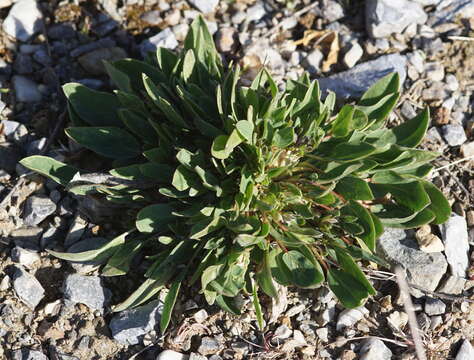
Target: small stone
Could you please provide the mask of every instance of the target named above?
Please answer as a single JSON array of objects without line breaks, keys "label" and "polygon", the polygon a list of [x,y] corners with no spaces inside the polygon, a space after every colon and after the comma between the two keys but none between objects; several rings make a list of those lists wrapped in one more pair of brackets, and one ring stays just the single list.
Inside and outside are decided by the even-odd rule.
[{"label": "small stone", "polygon": [[204,309],[202,309],[198,311],[193,315],[194,320],[198,323],[202,323],[208,318],[208,314],[206,310]]},{"label": "small stone", "polygon": [[[150,10],[152,11],[147,11],[143,13],[140,17],[141,20],[151,25],[159,25],[163,20],[160,16],[160,11],[156,10]],[[174,24],[170,24],[169,22],[167,23],[171,26],[176,25]],[[179,14],[179,9],[178,12]]]},{"label": "small stone", "polygon": [[306,308],[305,304],[300,304],[292,307],[287,311],[285,315],[290,318],[302,312]]},{"label": "small stone", "polygon": [[329,341],[328,336],[328,332],[329,334],[328,328],[318,328],[320,329],[316,329],[315,332],[319,339],[324,342],[328,342]]},{"label": "small stone", "polygon": [[408,315],[404,312],[394,311],[394,312],[390,314],[387,318],[387,323],[392,330],[396,332],[402,332],[403,328],[407,325],[408,321]]},{"label": "small stone", "polygon": [[465,339],[461,345],[456,355],[455,360],[470,360],[474,359],[474,349],[469,341],[470,340]]},{"label": "small stone", "polygon": [[448,275],[441,283],[437,290],[438,292],[446,294],[458,295],[462,293],[464,289],[466,283],[466,279],[459,277],[451,275]]},{"label": "small stone", "polygon": [[[474,156],[474,141],[470,142],[468,142],[461,145],[460,150],[461,153],[463,157],[469,157]],[[472,225],[474,225],[473,223]]]},{"label": "small stone", "polygon": [[445,252],[447,260],[451,270],[452,275],[465,278],[469,263],[469,259],[468,255],[469,251],[469,247],[467,225],[465,218],[454,213],[453,213],[449,219],[444,224],[440,225],[440,232],[445,245]]},{"label": "small stone", "polygon": [[158,299],[147,304],[123,311],[114,316],[110,322],[109,326],[111,330],[113,338],[120,343],[126,345],[134,345],[139,344],[143,336],[153,330],[159,324],[163,308],[163,303]]},{"label": "small stone", "polygon": [[366,28],[372,38],[379,38],[388,37],[394,33],[402,33],[407,26],[413,23],[419,24],[423,24],[427,21],[427,16],[421,5],[407,0],[368,0],[366,3]]},{"label": "small stone", "polygon": [[72,26],[68,24],[64,24],[60,23],[61,24],[55,24],[48,27],[48,37],[57,40],[71,39],[75,37],[76,33]]},{"label": "small stone", "polygon": [[418,73],[423,73],[425,69],[425,59],[423,52],[419,50],[416,50],[411,53],[407,54],[407,58],[410,64],[412,64]]},{"label": "small stone", "polygon": [[61,300],[56,300],[56,301],[46,304],[43,309],[43,313],[47,316],[56,316],[59,312],[61,308]]},{"label": "small stone", "polygon": [[100,48],[106,48],[113,47],[117,44],[116,43],[115,41],[109,38],[105,38],[94,42],[84,44],[84,45],[79,46],[70,52],[71,57],[78,57],[84,54]]},{"label": "small stone", "polygon": [[430,318],[430,329],[433,330],[434,330],[443,323],[443,319],[442,316],[434,316]]},{"label": "small stone", "polygon": [[429,329],[431,325],[431,320],[429,316],[423,312],[416,317],[416,319],[420,330],[425,331]]},{"label": "small stone", "polygon": [[40,31],[42,26],[42,14],[38,7],[37,0],[17,0],[9,12],[3,23],[3,30],[9,35],[21,41],[26,42],[36,33]]},{"label": "small stone", "polygon": [[241,11],[238,11],[232,16],[231,20],[233,24],[238,25],[245,21],[245,20],[247,16],[245,12]]},{"label": "small stone", "polygon": [[33,54],[33,59],[38,63],[44,66],[49,66],[53,63],[52,62],[51,58],[45,48],[42,48],[38,50]]},{"label": "small stone", "polygon": [[443,65],[439,62],[427,62],[425,65],[425,69],[427,78],[432,81],[440,81],[444,79],[445,73]]},{"label": "small stone", "polygon": [[78,241],[82,236],[84,233],[86,229],[88,224],[87,220],[83,218],[80,214],[79,214],[74,217],[74,218],[71,224],[65,239],[64,242],[64,246],[67,248]]},{"label": "small stone", "polygon": [[217,49],[221,52],[234,52],[238,45],[238,38],[237,29],[230,27],[223,27],[218,30],[215,37],[216,45]]},{"label": "small stone", "polygon": [[448,145],[453,147],[462,145],[467,139],[463,126],[459,125],[455,125],[447,124],[449,125],[444,125],[441,130],[442,130],[443,136],[446,141]]},{"label": "small stone", "polygon": [[113,62],[127,57],[127,53],[122,48],[116,47],[112,47],[110,48],[103,48],[94,50],[79,57],[78,61],[85,70],[91,74],[96,75],[106,74],[106,71],[103,62],[108,61]]},{"label": "small stone", "polygon": [[322,14],[323,18],[329,22],[333,22],[338,20],[344,17],[345,16],[344,12],[344,8],[336,1],[332,0],[330,0],[323,3],[325,4],[322,10]]},{"label": "small stone", "polygon": [[303,65],[307,71],[311,74],[317,74],[320,70],[320,66],[322,61],[324,57],[324,54],[318,49],[314,49],[303,61]]},{"label": "small stone", "polygon": [[173,26],[178,25],[181,19],[181,12],[177,9],[175,9],[169,13],[166,17],[165,19],[166,23],[170,26]]},{"label": "small stone", "polygon": [[219,3],[219,0],[189,0],[189,3],[196,8],[196,9],[205,14],[214,12]]},{"label": "small stone", "polygon": [[440,81],[436,81],[438,82],[432,82],[431,86],[422,90],[422,96],[423,100],[428,101],[440,101],[446,99],[448,95],[445,84]]},{"label": "small stone", "polygon": [[292,334],[292,330],[286,325],[282,324],[284,325],[281,325],[275,330],[274,335],[275,338],[285,340],[283,339],[288,339]]},{"label": "small stone", "polygon": [[431,316],[444,314],[446,309],[446,304],[441,301],[441,300],[433,298],[427,298],[425,302],[425,305],[424,310],[427,315]]},{"label": "small stone", "polygon": [[33,62],[31,56],[26,54],[19,53],[15,59],[13,66],[14,71],[19,74],[23,75],[27,74],[31,74],[33,71]]},{"label": "small stone", "polygon": [[14,75],[12,78],[13,88],[14,88],[17,101],[22,102],[37,102],[41,101],[42,97],[41,93],[38,88],[38,85],[33,81],[23,76],[19,75]]},{"label": "small stone", "polygon": [[24,224],[30,226],[34,226],[39,224],[56,211],[56,204],[48,197],[44,195],[36,195],[29,197],[26,201],[23,217]]},{"label": "small stone", "polygon": [[284,30],[289,30],[297,26],[298,22],[298,21],[295,16],[291,16],[284,19],[281,24],[281,28]]},{"label": "small stone", "polygon": [[429,225],[425,225],[416,231],[415,238],[417,239],[420,249],[421,250],[427,253],[439,252],[444,251],[444,247],[443,243],[439,237],[431,233],[431,229]]},{"label": "small stone", "polygon": [[187,360],[188,358],[188,356],[172,350],[164,350],[157,356],[156,360]]},{"label": "small stone", "polygon": [[198,349],[198,352],[203,355],[209,355],[214,354],[222,350],[222,346],[215,338],[206,336],[202,338],[201,343]]},{"label": "small stone", "polygon": [[13,278],[13,286],[16,293],[22,302],[24,302],[30,309],[34,310],[43,298],[44,296],[44,289],[37,279],[21,267],[17,266]]},{"label": "small stone", "polygon": [[173,32],[170,28],[166,28],[157,34],[143,41],[140,45],[140,50],[143,57],[145,57],[148,52],[153,52],[157,50],[157,48],[164,47],[162,48],[173,49],[179,45]]},{"label": "small stone", "polygon": [[453,91],[453,92],[459,89],[459,83],[455,75],[453,74],[447,74],[445,78],[445,80],[448,90]]},{"label": "small stone", "polygon": [[345,53],[343,61],[346,66],[346,67],[351,68],[359,61],[363,54],[363,50],[361,46],[360,46],[358,42],[353,42],[351,45],[350,49]]},{"label": "small stone", "polygon": [[259,1],[252,6],[248,8],[247,9],[246,14],[247,12],[246,20],[250,22],[253,21],[258,21],[262,19],[266,14],[266,11],[263,3]]},{"label": "small stone", "polygon": [[35,263],[39,262],[40,260],[40,256],[35,252],[16,246],[16,247],[12,249],[11,254],[12,261],[16,262],[25,267],[31,269]]},{"label": "small stone", "polygon": [[13,0],[0,0],[0,9],[6,8],[11,6],[13,4]]},{"label": "small stone", "polygon": [[48,358],[46,355],[39,351],[26,348],[21,348],[23,349],[15,350],[12,355],[12,360],[48,360]]},{"label": "small stone", "polygon": [[354,325],[366,315],[370,312],[364,307],[362,306],[354,309],[346,309],[342,311],[339,315],[336,325],[337,332],[346,328],[350,328]]},{"label": "small stone", "polygon": [[392,357],[392,353],[390,349],[385,345],[383,341],[374,338],[370,338],[361,342],[361,347],[359,353],[360,357],[358,358],[361,360],[390,360]]},{"label": "small stone", "polygon": [[78,274],[71,274],[66,277],[64,285],[64,297],[74,303],[80,303],[85,305],[94,310],[104,311],[104,307],[108,304],[110,297],[110,291],[102,286],[100,277],[94,276],[85,276]]}]

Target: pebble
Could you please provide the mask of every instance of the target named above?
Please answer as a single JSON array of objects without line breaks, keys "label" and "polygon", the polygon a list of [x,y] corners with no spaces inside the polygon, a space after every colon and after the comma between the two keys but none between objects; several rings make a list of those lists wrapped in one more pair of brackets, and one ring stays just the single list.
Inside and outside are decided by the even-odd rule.
[{"label": "pebble", "polygon": [[198,348],[198,352],[203,355],[209,355],[214,354],[218,352],[222,349],[222,346],[215,338],[206,336],[202,338],[201,343]]},{"label": "pebble", "polygon": [[395,332],[402,332],[403,328],[407,325],[408,320],[408,316],[405,312],[393,311],[387,318],[387,323],[391,329]]},{"label": "pebble", "polygon": [[281,325],[276,329],[274,333],[274,337],[278,339],[287,339],[291,336],[293,332],[292,331],[287,325],[283,324],[284,325]]},{"label": "pebble", "polygon": [[201,12],[205,14],[214,12],[219,3],[219,0],[189,0],[189,3]]},{"label": "pebble", "polygon": [[319,328],[315,330],[315,332],[319,339],[324,342],[328,342],[329,340],[328,336],[329,332],[328,328]]},{"label": "pebble", "polygon": [[187,360],[188,358],[188,356],[172,350],[164,350],[157,356],[156,360]]},{"label": "pebble", "polygon": [[256,22],[260,20],[266,15],[266,11],[264,5],[261,1],[259,1],[252,6],[248,8],[247,7],[246,15],[246,19],[248,22],[255,21],[257,21]]},{"label": "pebble", "polygon": [[55,24],[48,27],[48,37],[52,39],[59,40],[67,39],[71,39],[75,37],[76,33],[75,31],[70,24],[65,24],[61,23],[59,24]]},{"label": "pebble", "polygon": [[436,81],[431,83],[431,86],[422,90],[422,96],[423,100],[428,101],[444,100],[447,97],[448,93],[446,89],[446,87],[444,83],[440,81]]},{"label": "pebble", "polygon": [[335,92],[338,97],[346,98],[349,97],[359,97],[372,85],[378,80],[384,76],[395,71],[399,73],[400,77],[400,83],[403,84],[406,77],[406,69],[407,61],[405,56],[398,54],[391,54],[382,56],[374,60],[365,62],[357,65],[351,69],[325,78],[318,79],[320,86],[322,90],[331,90]]},{"label": "pebble", "polygon": [[444,79],[445,73],[443,65],[439,62],[427,62],[425,65],[425,70],[427,78],[432,81],[440,81]]},{"label": "pebble", "polygon": [[431,228],[429,225],[425,225],[416,230],[415,237],[418,242],[419,248],[423,251],[427,253],[439,252],[444,251],[444,245],[439,237],[431,233]]},{"label": "pebble", "polygon": [[445,253],[452,275],[464,278],[469,265],[469,259],[468,255],[469,251],[469,247],[467,225],[465,218],[454,213],[453,213],[446,223],[440,225],[440,232],[445,245]]},{"label": "pebble", "polygon": [[13,64],[13,68],[17,74],[21,74],[22,75],[27,74],[31,74],[33,71],[33,62],[31,56],[26,54],[19,53],[15,59],[14,63]]},{"label": "pebble", "polygon": [[11,284],[11,280],[9,276],[7,275],[5,275],[0,282],[0,291],[5,291],[9,289]]},{"label": "pebble", "polygon": [[441,301],[441,300],[433,298],[428,297],[425,302],[425,305],[424,310],[427,315],[431,316],[444,314],[446,310],[446,304]]},{"label": "pebble", "polygon": [[69,247],[80,239],[84,233],[87,227],[88,223],[88,221],[79,214],[77,214],[72,221],[64,242],[64,246],[67,248]]},{"label": "pebble", "polygon": [[285,315],[290,318],[300,313],[304,310],[305,310],[306,306],[305,304],[300,304],[292,307],[287,311]]},{"label": "pebble", "polygon": [[345,16],[344,11],[344,9],[337,1],[333,0],[329,0],[325,2],[324,1],[324,6],[322,10],[322,14],[323,18],[329,22],[333,22],[339,20]]},{"label": "pebble", "polygon": [[12,249],[11,254],[12,261],[16,262],[25,267],[29,269],[33,268],[36,263],[40,261],[40,256],[35,252],[17,246]]},{"label": "pebble", "polygon": [[177,9],[175,9],[169,13],[166,17],[165,19],[166,23],[170,26],[174,26],[179,24],[181,17],[181,12]]},{"label": "pebble", "polygon": [[172,49],[177,48],[178,44],[177,40],[173,32],[170,28],[166,28],[157,34],[143,41],[140,45],[140,50],[143,57],[145,57],[148,52],[153,52],[157,50],[157,48],[164,47],[162,48]]},{"label": "pebble", "polygon": [[61,308],[62,302],[61,304],[61,300],[58,299],[58,300],[49,303],[45,305],[43,309],[43,313],[47,316],[56,316],[59,312]]},{"label": "pebble", "polygon": [[409,25],[413,23],[419,24],[423,24],[427,21],[427,16],[421,5],[408,0],[367,0],[365,10],[366,8],[366,27],[370,36],[374,38],[379,38],[388,37],[394,33],[401,33]]},{"label": "pebble", "polygon": [[390,349],[385,345],[383,341],[375,338],[369,338],[362,341],[361,344],[361,348],[359,352],[359,360],[390,360],[392,357],[392,353]]},{"label": "pebble", "polygon": [[447,294],[458,295],[462,293],[464,289],[466,283],[466,279],[459,277],[451,275],[448,275],[441,283],[437,290],[439,292]]},{"label": "pebble", "polygon": [[38,280],[32,275],[25,270],[21,266],[17,266],[15,272],[13,276],[13,286],[17,295],[23,303],[24,302],[30,309],[34,310],[43,298],[44,296],[44,289]]},{"label": "pebble", "polygon": [[29,226],[34,226],[39,224],[56,211],[57,206],[50,198],[44,195],[35,195],[29,197],[26,201],[23,216],[23,223]]},{"label": "pebble", "polygon": [[463,157],[469,157],[474,156],[474,141],[466,143],[465,143],[461,145],[460,150],[461,153]]},{"label": "pebble", "polygon": [[350,49],[345,53],[343,60],[344,63],[347,68],[351,68],[355,66],[356,63],[360,60],[364,53],[362,48],[359,44],[358,42],[353,42],[351,45]]},{"label": "pebble", "polygon": [[13,5],[3,23],[3,30],[9,35],[23,42],[27,42],[32,36],[41,30],[42,24],[42,14],[38,7],[37,0],[18,0]]},{"label": "pebble", "polygon": [[48,360],[48,358],[46,355],[39,351],[26,348],[22,348],[22,349],[15,350],[12,355],[12,360]]},{"label": "pebble", "polygon": [[370,312],[363,306],[357,308],[353,309],[344,309],[339,315],[337,320],[336,327],[337,331],[340,331],[346,328],[350,328],[354,325],[366,315]]},{"label": "pebble", "polygon": [[[407,277],[407,281],[419,286],[424,289],[431,291],[435,290],[447,269],[447,263],[443,253],[428,253],[418,250],[418,245],[411,232],[407,232],[401,229],[387,228],[377,242],[377,254],[383,258],[393,266],[399,265],[404,269]],[[425,295],[420,291],[412,288],[411,291],[416,298]]]},{"label": "pebble", "polygon": [[456,355],[455,360],[470,360],[474,359],[474,349],[471,344],[469,340],[465,339],[462,343]]},{"label": "pebble", "polygon": [[238,45],[238,34],[236,29],[232,27],[222,27],[216,32],[215,39],[217,49],[221,52],[234,52]]},{"label": "pebble", "polygon": [[208,314],[206,310],[204,309],[202,309],[198,311],[193,315],[194,320],[198,323],[202,323],[208,318]]},{"label": "pebble", "polygon": [[416,50],[406,55],[408,60],[410,64],[412,64],[418,73],[423,73],[425,69],[425,57],[422,51],[418,50]]},{"label": "pebble", "polygon": [[16,99],[19,102],[37,102],[41,101],[42,97],[41,93],[38,88],[38,86],[35,82],[28,78],[21,75],[14,75],[12,79],[13,87],[15,91]]},{"label": "pebble", "polygon": [[109,48],[103,48],[94,50],[79,57],[78,61],[83,68],[90,74],[96,75],[107,74],[104,66],[103,61],[113,62],[127,57],[127,53],[122,48],[118,47],[111,47]]},{"label": "pebble", "polygon": [[445,78],[445,82],[448,89],[449,90],[453,92],[459,89],[459,83],[455,75],[453,74],[447,74]]},{"label": "pebble", "polygon": [[315,49],[309,53],[303,61],[303,65],[308,72],[313,75],[317,74],[320,70],[321,63],[324,58],[324,54],[318,49]]},{"label": "pebble", "polygon": [[286,63],[285,62],[279,51],[275,50],[269,42],[268,39],[259,39],[246,49],[245,50],[246,57],[254,55],[259,59],[261,64],[265,64],[267,66],[275,72],[280,72],[284,71]]},{"label": "pebble", "polygon": [[433,330],[434,330],[443,323],[443,317],[441,316],[432,316],[430,320],[430,329]]},{"label": "pebble", "polygon": [[103,312],[110,299],[110,291],[102,286],[101,278],[97,276],[85,276],[78,274],[71,274],[66,277],[63,290],[65,298],[71,302],[84,304],[93,310],[98,310]]},{"label": "pebble", "polygon": [[128,345],[134,345],[139,344],[143,336],[154,329],[159,324],[161,315],[163,310],[163,302],[156,300],[144,305],[131,309],[125,310],[115,315],[110,321],[109,325],[113,338],[121,344]]},{"label": "pebble", "polygon": [[105,38],[94,42],[89,43],[79,46],[70,52],[71,57],[78,57],[83,54],[87,53],[100,48],[106,48],[113,47],[117,44],[116,43],[115,41],[109,38]]}]

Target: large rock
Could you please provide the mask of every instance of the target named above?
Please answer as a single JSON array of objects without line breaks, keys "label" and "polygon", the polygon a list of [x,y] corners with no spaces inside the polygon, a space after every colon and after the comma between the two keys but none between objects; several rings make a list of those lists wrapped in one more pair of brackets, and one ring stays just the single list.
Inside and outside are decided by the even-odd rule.
[{"label": "large rock", "polygon": [[338,97],[359,97],[372,85],[377,81],[386,75],[393,72],[398,72],[400,76],[400,80],[402,85],[406,77],[406,70],[407,62],[406,57],[398,54],[390,54],[378,58],[374,60],[362,63],[357,65],[351,69],[325,78],[318,79],[320,86],[322,90],[331,90],[335,92]]},{"label": "large rock", "polygon": [[[470,0],[461,0],[441,1],[437,0],[440,4],[434,12],[430,14],[430,17],[428,21],[428,24],[433,27],[444,23],[452,22],[458,18],[469,18],[474,16],[474,1]],[[417,0],[420,1],[431,1],[429,0]]]},{"label": "large rock", "polygon": [[28,198],[25,205],[23,217],[24,224],[30,226],[34,226],[39,224],[49,216],[56,211],[56,204],[48,197],[44,195],[36,195]]},{"label": "large rock", "polygon": [[26,42],[36,33],[40,31],[42,26],[42,14],[38,7],[37,0],[17,0],[15,3],[3,23],[3,30],[9,35],[21,41]]},{"label": "large rock", "polygon": [[102,312],[104,311],[104,307],[109,303],[110,297],[110,291],[102,286],[100,277],[94,276],[85,276],[78,274],[71,274],[65,279],[64,288],[64,297],[74,303],[81,303],[93,310],[98,310]]},{"label": "large rock", "polygon": [[154,329],[159,324],[163,308],[163,302],[156,300],[145,305],[123,311],[114,316],[110,322],[109,326],[115,340],[122,344],[129,345],[136,345],[141,341],[141,337]]},{"label": "large rock", "polygon": [[106,72],[103,61],[113,62],[127,57],[127,53],[122,48],[118,47],[111,47],[109,48],[100,48],[87,53],[79,57],[78,61],[83,68],[89,73],[94,75],[98,75],[105,74]]},{"label": "large rock", "polygon": [[456,356],[455,360],[470,360],[474,359],[474,349],[469,341],[468,339],[464,340],[456,355]]},{"label": "large rock", "polygon": [[440,225],[440,229],[445,248],[445,253],[452,275],[462,278],[466,277],[466,273],[469,263],[469,257],[468,259],[469,248],[467,224],[465,218],[454,213],[453,213],[446,223]]},{"label": "large rock", "polygon": [[[411,232],[407,232],[401,229],[386,228],[384,233],[379,239],[377,243],[377,253],[393,266],[400,266],[405,271],[408,282],[418,286],[429,291],[435,291],[436,288],[447,269],[447,263],[443,253],[426,253],[418,249],[418,245]],[[421,291],[411,288],[412,294],[416,297],[420,297],[424,295]]]},{"label": "large rock", "polygon": [[13,285],[16,293],[22,302],[23,302],[30,308],[31,308],[33,311],[43,298],[44,296],[44,289],[37,279],[26,271],[22,267],[18,266],[13,276]]},{"label": "large rock", "polygon": [[409,25],[414,23],[419,24],[423,24],[427,21],[427,16],[420,4],[407,0],[366,0],[366,28],[372,38],[381,38],[388,37],[394,33],[401,33]]}]

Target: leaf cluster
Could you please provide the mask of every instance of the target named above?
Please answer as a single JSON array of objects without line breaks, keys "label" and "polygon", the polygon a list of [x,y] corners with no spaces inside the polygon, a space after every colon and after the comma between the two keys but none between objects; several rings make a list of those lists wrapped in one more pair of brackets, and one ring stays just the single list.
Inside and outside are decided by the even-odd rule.
[{"label": "leaf cluster", "polygon": [[305,74],[297,80],[289,80],[281,90],[266,69],[262,70],[249,87],[241,86],[239,66],[223,66],[203,19],[199,16],[192,25],[179,55],[162,48],[143,61],[127,59],[105,64],[116,89],[113,94],[92,90],[75,82],[64,85],[70,117],[74,125],[65,131],[71,139],[100,156],[111,160],[110,181],[98,183],[80,175],[80,170],[47,157],[35,156],[22,160],[23,165],[53,179],[78,196],[96,195],[121,205],[134,215],[127,231],[98,249],[74,254],[51,252],[54,256],[75,261],[105,260],[104,276],[126,275],[134,257],[141,252],[146,255],[149,266],[144,281],[130,297],[115,307],[116,311],[140,305],[155,296],[163,287],[170,285],[162,321],[162,331],[168,326],[172,307],[184,282],[188,287],[198,281],[208,304],[216,303],[226,310],[238,314],[240,310],[233,299],[241,293],[252,296],[261,325],[263,320],[257,290],[273,297],[277,296],[276,284],[313,289],[326,282],[345,307],[359,307],[375,290],[357,264],[359,260],[383,263],[374,253],[377,239],[386,227],[412,228],[429,223],[440,224],[450,216],[450,206],[440,191],[424,179],[431,169],[430,163],[438,154],[417,149],[429,125],[428,108],[411,120],[391,129],[385,127],[387,118],[399,99],[399,78],[397,74],[388,75],[371,87],[356,104],[347,104],[335,113],[336,95],[331,92],[322,102],[319,85]]}]

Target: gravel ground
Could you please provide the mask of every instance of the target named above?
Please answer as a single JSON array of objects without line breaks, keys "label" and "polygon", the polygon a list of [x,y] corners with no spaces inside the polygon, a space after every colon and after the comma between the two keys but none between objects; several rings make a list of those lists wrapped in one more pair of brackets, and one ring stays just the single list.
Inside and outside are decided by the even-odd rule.
[{"label": "gravel ground", "polygon": [[0,83],[0,359],[31,360],[142,359],[178,360],[261,359],[349,359],[379,360],[416,358],[406,311],[391,269],[369,266],[365,268],[379,293],[359,309],[344,310],[325,286],[312,291],[279,288],[279,301],[263,298],[266,315],[266,333],[258,332],[253,308],[248,299],[241,299],[249,305],[240,317],[231,316],[206,303],[196,287],[179,298],[169,331],[164,336],[158,331],[163,295],[145,306],[115,314],[110,309],[137,285],[143,259],[137,259],[129,278],[100,278],[97,263],[71,263],[50,257],[45,249],[82,251],[95,248],[119,232],[116,209],[105,206],[97,199],[76,199],[54,183],[31,173],[17,163],[25,155],[47,154],[93,171],[102,166],[68,141],[62,131],[68,121],[60,85],[73,80],[102,91],[111,89],[101,61],[132,57],[139,58],[158,46],[180,49],[191,20],[202,12],[225,60],[242,63],[249,82],[263,64],[280,80],[297,77],[304,69],[320,82],[322,90],[333,90],[341,97],[357,97],[374,81],[392,71],[398,71],[404,81],[401,101],[390,121],[393,125],[411,117],[420,109],[429,105],[433,119],[423,147],[441,152],[431,179],[442,189],[452,204],[453,216],[444,226],[426,226],[412,231],[388,230],[379,241],[378,252],[394,267],[398,265],[406,275],[427,359],[474,359],[471,343],[474,339],[474,194],[474,2],[470,0],[314,0],[122,0],[72,1],[0,0]]}]

